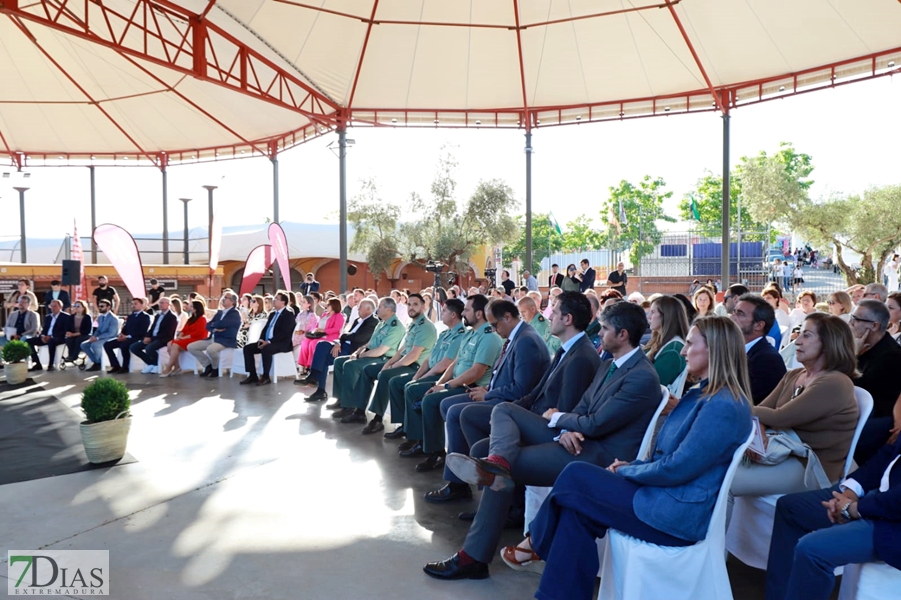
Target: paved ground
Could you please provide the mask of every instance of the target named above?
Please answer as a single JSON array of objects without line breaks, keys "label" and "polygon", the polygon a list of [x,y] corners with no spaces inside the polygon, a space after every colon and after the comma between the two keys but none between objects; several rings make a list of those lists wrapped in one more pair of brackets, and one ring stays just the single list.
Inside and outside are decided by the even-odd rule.
[{"label": "paved ground", "polygon": [[[499,559],[491,565],[491,578],[485,581],[439,582],[420,572],[425,562],[450,556],[461,544],[467,527],[455,518],[457,511],[474,508],[474,501],[440,508],[423,502],[421,494],[440,485],[440,473],[416,474],[413,461],[396,457],[395,444],[376,436],[360,436],[358,426],[336,424],[320,404],[307,404],[289,381],[262,388],[239,387],[238,379],[202,380],[189,374],[167,379],[133,374],[124,379],[137,390],[128,450],[139,462],[113,468],[0,486],[0,537],[6,549],[110,549],[112,598],[132,600],[266,598],[336,599],[373,598],[523,599],[533,596],[539,577],[511,571]],[[39,376],[45,390],[75,408],[87,374],[70,371]],[[729,562],[737,600],[762,599],[763,573]],[[508,531],[505,542],[518,542],[520,532]]]}]

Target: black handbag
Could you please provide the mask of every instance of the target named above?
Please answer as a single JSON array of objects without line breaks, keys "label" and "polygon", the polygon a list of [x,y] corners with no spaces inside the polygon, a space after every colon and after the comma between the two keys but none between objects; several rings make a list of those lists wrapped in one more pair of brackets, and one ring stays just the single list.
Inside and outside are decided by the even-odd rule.
[{"label": "black handbag", "polygon": [[318,339],[323,337],[327,334],[323,331],[311,331],[304,334],[306,338],[311,339]]}]

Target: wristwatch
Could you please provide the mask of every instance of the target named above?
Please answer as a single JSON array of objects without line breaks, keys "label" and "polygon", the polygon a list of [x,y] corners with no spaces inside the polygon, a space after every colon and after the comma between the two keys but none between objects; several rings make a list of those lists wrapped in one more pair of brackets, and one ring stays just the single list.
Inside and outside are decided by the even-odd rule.
[{"label": "wristwatch", "polygon": [[449,390],[450,388],[449,384],[447,383],[446,382],[443,386],[443,387],[445,390]]},{"label": "wristwatch", "polygon": [[840,513],[843,518],[848,521],[854,520],[850,513],[849,508],[853,502],[849,502],[843,506]]}]

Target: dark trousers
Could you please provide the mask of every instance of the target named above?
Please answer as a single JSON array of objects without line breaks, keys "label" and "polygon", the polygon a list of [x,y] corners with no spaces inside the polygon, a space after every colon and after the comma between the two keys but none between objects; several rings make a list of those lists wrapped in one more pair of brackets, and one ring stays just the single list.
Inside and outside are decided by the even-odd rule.
[{"label": "dark trousers", "polygon": [[[315,347],[310,369],[310,377],[316,380],[318,385],[318,390],[325,391],[328,369],[334,362],[335,358],[330,354],[334,346],[328,342],[319,342]],[[349,354],[350,342],[342,344],[340,356],[346,356]]]},{"label": "dark trousers", "polygon": [[[408,393],[413,397],[421,399],[423,393],[429,389],[440,377],[436,375],[424,377],[412,383],[413,373],[392,378],[389,383],[389,393],[391,412],[391,422],[404,426],[405,431],[409,432],[406,427],[407,421],[407,411],[410,410],[418,419],[419,413],[412,412],[412,408],[407,407],[406,398]],[[422,439],[420,438],[408,438],[412,439]]]},{"label": "dark trousers", "polygon": [[862,465],[868,460],[874,456],[887,441],[891,434],[890,430],[894,427],[894,420],[892,416],[882,417],[874,417],[870,416],[864,425],[854,455],[854,460],[858,465]]},{"label": "dark trousers", "polygon": [[460,415],[460,426],[467,443],[470,449],[482,440],[486,440],[486,445],[490,434],[490,420],[494,405],[487,405],[480,403],[474,403],[463,408]]},{"label": "dark trousers", "polygon": [[67,354],[68,360],[74,362],[78,357],[81,350],[81,343],[89,339],[90,335],[81,335],[77,336],[66,338],[65,342],[69,353]]},{"label": "dark trousers", "polygon": [[[382,370],[381,366],[377,365],[370,365],[364,369],[364,377],[376,376],[376,384],[375,391],[369,406],[369,410],[380,417],[384,415],[389,405],[390,399],[390,384],[396,378],[401,378],[405,381],[409,381],[412,376],[418,369],[418,365],[413,365],[408,366],[394,367]],[[401,404],[401,415],[403,409]]]},{"label": "dark trousers", "polygon": [[49,339],[46,343],[41,339],[41,336],[36,336],[25,341],[31,348],[31,355],[32,361],[40,367],[41,363],[37,353],[37,347],[45,345],[48,347],[49,364],[48,367],[54,365],[55,353],[57,346],[64,344],[64,340],[51,337]]},{"label": "dark trousers", "polygon": [[271,343],[266,345],[261,348],[258,344],[254,343],[245,345],[243,349],[245,369],[247,371],[250,378],[257,378],[255,355],[259,354],[261,356],[262,368],[262,376],[268,377],[271,371],[273,355],[284,351],[283,349],[275,347]]},{"label": "dark trousers", "polygon": [[[485,416],[486,424],[490,419],[491,411],[495,405],[504,401],[499,400],[476,402],[471,399],[467,393],[463,393],[445,397],[441,402],[439,407],[440,413],[445,422],[447,452],[470,455],[470,445],[464,433],[461,422],[461,413],[470,408],[481,409],[479,413]],[[455,483],[464,483],[445,465],[444,472],[444,480]]]},{"label": "dark trousers", "polygon": [[158,355],[157,353],[159,349],[166,346],[167,342],[155,338],[150,344],[144,344],[143,340],[134,343],[129,347],[130,352],[142,360],[146,365],[153,366],[158,366]]},{"label": "dark trousers", "polygon": [[119,348],[122,356],[122,361],[121,368],[128,369],[130,364],[130,347],[133,343],[131,339],[126,339],[122,341],[115,339],[105,342],[103,347],[108,357],[111,368],[116,369],[120,368],[119,360],[117,358],[114,351]]},{"label": "dark trousers", "polygon": [[834,568],[843,565],[876,561],[873,538],[873,524],[865,519],[834,526],[828,519],[826,510],[820,503],[832,499],[832,491],[840,491],[837,485],[827,489],[785,495],[778,500],[768,559],[765,596],[767,600],[825,600],[829,598],[835,585]]},{"label": "dark trousers", "polygon": [[541,599],[589,600],[593,597],[594,585],[599,567],[596,539],[604,536],[610,527],[625,534],[653,544],[667,546],[686,546],[694,544],[660,531],[638,519],[633,510],[633,498],[640,486],[597,466],[580,462],[568,465],[561,473],[548,497],[530,525],[531,541],[534,551],[547,562],[535,597]]}]

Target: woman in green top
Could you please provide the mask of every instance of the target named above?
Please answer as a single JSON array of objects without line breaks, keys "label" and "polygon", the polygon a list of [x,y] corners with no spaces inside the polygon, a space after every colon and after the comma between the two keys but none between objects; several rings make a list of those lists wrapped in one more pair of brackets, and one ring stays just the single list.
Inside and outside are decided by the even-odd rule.
[{"label": "woman in green top", "polygon": [[574,278],[577,270],[575,264],[568,264],[567,271],[563,279],[561,287],[563,291],[580,291],[580,281]]},{"label": "woman in green top", "polygon": [[688,321],[685,309],[681,302],[672,296],[660,296],[652,302],[647,316],[652,333],[650,340],[644,350],[647,356],[653,363],[661,384],[667,386],[673,383],[685,367],[685,359],[680,355],[688,329]]}]

